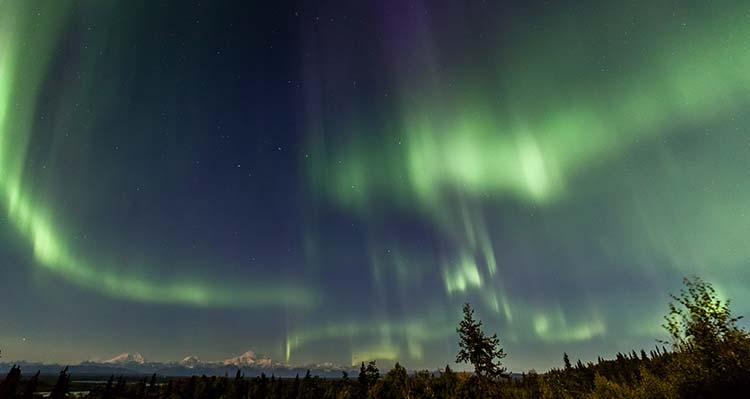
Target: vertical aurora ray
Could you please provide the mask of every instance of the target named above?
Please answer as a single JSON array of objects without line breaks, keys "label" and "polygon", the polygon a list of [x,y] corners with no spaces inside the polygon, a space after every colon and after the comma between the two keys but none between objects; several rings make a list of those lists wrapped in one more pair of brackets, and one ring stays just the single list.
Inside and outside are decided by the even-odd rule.
[{"label": "vertical aurora ray", "polygon": [[[533,25],[546,33],[517,35],[518,42],[489,54],[467,51],[441,58],[441,40],[461,43],[461,39],[431,29],[425,3],[408,10],[409,27],[394,33],[392,86],[385,89],[391,120],[362,123],[370,109],[337,109],[335,121],[325,126],[319,110],[312,116],[310,184],[315,192],[347,209],[366,225],[414,213],[435,229],[443,256],[382,257],[372,268],[380,278],[398,262],[441,275],[445,303],[480,302],[497,316],[502,335],[514,342],[568,343],[593,341],[613,333],[621,321],[606,313],[633,299],[625,293],[612,294],[615,299],[603,300],[595,288],[583,287],[575,305],[545,281],[533,281],[541,287],[526,294],[511,286],[526,274],[542,280],[565,274],[583,282],[600,273],[598,258],[579,255],[589,241],[592,252],[630,259],[633,265],[613,267],[609,272],[631,274],[653,282],[665,273],[696,273],[728,282],[750,258],[739,242],[748,232],[741,221],[748,212],[745,187],[734,187],[747,160],[741,149],[731,151],[720,165],[709,160],[716,154],[711,136],[742,149],[746,143],[744,122],[732,123],[750,103],[748,8],[741,2],[717,9],[702,6],[674,12],[668,4],[646,5],[608,7],[604,22],[548,17]],[[595,224],[587,219],[601,207],[609,209],[611,226],[600,226],[618,239],[588,236],[576,231],[575,224]],[[633,336],[660,334],[651,312],[629,327]],[[562,258],[534,255],[534,243],[552,245]],[[727,196],[720,200],[699,185],[708,182]],[[406,329],[395,322],[388,331],[391,337],[405,336]],[[331,338],[334,328],[310,335],[310,340]],[[393,346],[383,339],[377,345],[388,355]],[[432,27],[452,31],[444,19]],[[556,270],[558,260],[572,267],[566,271]],[[370,242],[384,242],[383,237],[371,233]],[[409,51],[400,52],[404,42],[410,43]],[[405,343],[398,349],[408,357]],[[526,297],[535,293],[547,300]],[[640,157],[653,163],[638,164]],[[673,20],[661,21],[668,12]],[[539,248],[545,255],[553,249]]]},{"label": "vertical aurora ray", "polygon": [[[409,368],[435,368],[455,356],[455,329],[463,302],[471,302],[489,330],[499,332],[511,371],[556,366],[563,351],[584,359],[653,344],[658,337],[667,294],[684,274],[696,273],[710,281],[746,315],[750,222],[748,107],[750,103],[750,8],[742,2],[678,4],[670,1],[562,4],[398,1],[341,5],[230,2],[150,4],[0,0],[0,222],[10,256],[0,258],[4,282],[20,281],[16,300],[51,278],[65,282],[44,298],[74,298],[70,306],[97,313],[95,335],[133,335],[176,353],[201,338],[206,360],[248,348],[294,364],[380,360],[383,368],[398,360]],[[112,308],[134,310],[125,328],[109,319]],[[19,325],[37,324],[41,313],[11,314]],[[102,296],[102,304],[75,304],[92,293]],[[184,327],[181,343],[174,339],[175,324]],[[15,268],[19,256],[30,268]]]},{"label": "vertical aurora ray", "polygon": [[[380,196],[391,195],[400,205],[439,206],[446,193],[455,188],[468,195],[477,196],[487,193],[500,193],[531,204],[543,204],[553,202],[565,194],[566,184],[593,164],[601,163],[670,132],[675,125],[689,126],[715,121],[740,106],[750,91],[750,82],[746,73],[750,60],[744,45],[750,37],[744,14],[737,12],[726,25],[709,27],[698,33],[688,34],[666,47],[674,49],[671,56],[654,56],[641,67],[642,75],[628,76],[615,84],[609,83],[604,100],[573,87],[559,87],[550,89],[577,94],[550,107],[515,112],[505,119],[505,106],[488,107],[485,97],[492,93],[480,89],[475,95],[451,101],[456,107],[438,104],[428,98],[410,102],[402,111],[404,124],[394,133],[375,136],[387,143],[377,155],[367,150],[375,143],[354,140],[350,143],[336,146],[328,160],[322,153],[319,168],[327,171],[329,180],[321,187],[342,204],[360,208]],[[511,89],[509,84],[495,89],[508,98],[523,97],[520,92],[532,87]],[[407,185],[394,184],[401,173],[408,181]],[[381,158],[386,161],[382,169],[371,168]],[[535,75],[531,74],[519,81],[534,81]],[[533,88],[535,92],[544,93],[544,88]],[[435,89],[426,88],[421,92],[432,93]],[[336,162],[347,167],[335,167]]]}]

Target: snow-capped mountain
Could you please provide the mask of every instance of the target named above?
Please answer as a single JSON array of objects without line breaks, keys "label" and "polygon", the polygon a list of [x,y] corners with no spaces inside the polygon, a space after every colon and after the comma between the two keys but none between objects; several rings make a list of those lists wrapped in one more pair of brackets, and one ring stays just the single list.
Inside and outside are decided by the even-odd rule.
[{"label": "snow-capped mountain", "polygon": [[179,365],[189,368],[194,368],[206,364],[197,357],[192,355],[186,357],[179,362]]},{"label": "snow-capped mountain", "polygon": [[226,359],[221,363],[226,366],[263,368],[267,368],[283,366],[281,363],[273,361],[270,357],[265,356],[257,357],[255,353],[251,350],[250,350],[236,357]]},{"label": "snow-capped mountain", "polygon": [[118,355],[110,359],[104,361],[101,363],[119,365],[123,364],[138,364],[142,365],[145,364],[145,359],[141,354],[137,352],[132,354],[127,352]]},{"label": "snow-capped mountain", "polygon": [[229,365],[241,367],[246,366],[252,366],[256,365],[256,356],[254,352],[250,350],[236,357],[225,359],[223,362],[224,365]]},{"label": "snow-capped mountain", "polygon": [[281,364],[277,362],[275,362],[269,357],[265,357],[265,356],[258,359],[256,359],[255,366],[261,368],[268,368],[279,365]]},{"label": "snow-capped mountain", "polygon": [[[193,355],[187,356],[179,361],[148,361],[139,353],[123,353],[105,361],[95,360],[86,361],[70,367],[71,373],[93,375],[148,375],[155,374],[165,376],[183,377],[195,375],[232,375],[239,369],[244,376],[253,377],[263,374],[291,378],[297,375],[304,375],[308,369],[315,375],[330,377],[340,377],[342,370],[352,373],[356,372],[355,367],[340,367],[330,363],[303,365],[292,365],[276,361],[266,356],[258,356],[252,351],[248,351],[240,355],[220,361],[204,361]],[[32,366],[46,374],[55,375],[61,369],[61,365],[52,365],[36,364]]]}]

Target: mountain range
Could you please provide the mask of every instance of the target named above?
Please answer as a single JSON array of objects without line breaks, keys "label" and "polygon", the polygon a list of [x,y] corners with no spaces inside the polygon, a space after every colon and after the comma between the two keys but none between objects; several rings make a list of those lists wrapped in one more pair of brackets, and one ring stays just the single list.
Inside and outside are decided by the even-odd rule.
[{"label": "mountain range", "polygon": [[[102,361],[95,360],[85,361],[75,365],[69,365],[69,371],[72,375],[101,376],[118,375],[131,376],[156,374],[161,376],[172,377],[181,377],[197,375],[218,376],[228,375],[233,376],[239,371],[244,375],[250,377],[259,376],[262,372],[268,376],[287,377],[304,376],[308,369],[312,375],[330,378],[336,378],[341,377],[344,371],[351,375],[357,371],[353,368],[335,365],[331,363],[316,364],[296,366],[274,361],[270,358],[265,356],[257,357],[254,351],[247,351],[241,355],[218,361],[203,361],[196,356],[190,355],[179,361],[156,362],[147,360],[140,352],[130,353],[126,352]],[[50,364],[20,361],[12,363],[0,363],[0,367],[4,368],[13,364],[18,364],[25,373],[32,373],[38,370],[43,374],[57,374],[65,366],[58,364]]]}]

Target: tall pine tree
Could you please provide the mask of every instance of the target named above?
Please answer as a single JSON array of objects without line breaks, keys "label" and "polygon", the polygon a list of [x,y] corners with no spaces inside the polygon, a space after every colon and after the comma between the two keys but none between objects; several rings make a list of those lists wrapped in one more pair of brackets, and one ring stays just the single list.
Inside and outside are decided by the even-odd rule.
[{"label": "tall pine tree", "polygon": [[499,339],[495,333],[490,337],[486,336],[482,329],[482,322],[474,319],[474,309],[467,302],[463,308],[463,312],[464,316],[457,329],[460,338],[459,343],[460,349],[456,358],[456,363],[471,363],[474,367],[474,372],[477,376],[494,379],[503,375],[505,371],[501,361],[506,355],[499,342]]}]

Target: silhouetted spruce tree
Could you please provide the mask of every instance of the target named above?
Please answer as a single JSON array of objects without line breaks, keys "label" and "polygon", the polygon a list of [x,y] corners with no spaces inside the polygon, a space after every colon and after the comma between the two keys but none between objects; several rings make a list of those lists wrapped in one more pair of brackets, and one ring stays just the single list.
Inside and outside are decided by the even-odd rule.
[{"label": "silhouetted spruce tree", "polygon": [[[275,399],[283,399],[283,390],[284,386],[283,385],[283,381],[281,377],[278,377],[273,384],[273,392],[272,397]],[[272,377],[272,382],[273,380],[273,375]]]},{"label": "silhouetted spruce tree", "polygon": [[379,398],[388,399],[397,399],[410,397],[410,393],[408,387],[408,380],[409,378],[405,368],[397,362],[392,369],[387,372],[380,383],[379,388],[375,396]]},{"label": "silhouetted spruce tree", "polygon": [[111,375],[106,384],[102,392],[101,399],[113,399],[115,398],[114,377],[115,376]]},{"label": "silhouetted spruce tree", "polygon": [[268,379],[264,373],[260,373],[262,374],[254,379],[254,386],[252,391],[251,398],[267,398],[269,394]]},{"label": "silhouetted spruce tree", "polygon": [[463,312],[464,316],[457,329],[459,336],[459,345],[460,349],[456,358],[456,363],[470,363],[473,365],[475,374],[480,377],[487,377],[493,379],[502,376],[505,370],[501,362],[506,355],[502,347],[500,346],[497,334],[487,337],[481,328],[482,322],[474,319],[474,311],[470,304],[466,303],[463,308]]},{"label": "silhouetted spruce tree", "polygon": [[39,379],[40,371],[38,370],[36,374],[25,382],[24,387],[23,399],[33,399],[35,393],[37,389]]},{"label": "silhouetted spruce tree", "polygon": [[300,389],[300,381],[299,374],[296,374],[295,377],[294,381],[292,382],[288,397],[293,399],[298,397]]},{"label": "silhouetted spruce tree", "polygon": [[367,398],[371,387],[380,377],[379,370],[376,365],[376,361],[373,360],[369,362],[366,367],[364,362],[361,363],[360,372],[358,378],[358,398]]},{"label": "silhouetted spruce tree", "polygon": [[0,398],[6,398],[11,399],[16,397],[18,387],[20,383],[21,377],[21,373],[20,369],[17,365],[13,365],[0,385]]},{"label": "silhouetted spruce tree", "polygon": [[160,399],[170,399],[174,390],[174,385],[173,380],[169,379],[162,390],[160,394]]},{"label": "silhouetted spruce tree", "polygon": [[126,382],[124,376],[120,375],[118,378],[114,388],[114,397],[121,396],[125,394],[126,386]]},{"label": "silhouetted spruce tree", "polygon": [[364,361],[361,362],[360,371],[358,377],[358,398],[363,399],[367,397],[368,387],[369,389],[368,383]]},{"label": "silhouetted spruce tree", "polygon": [[456,375],[452,370],[448,364],[445,367],[438,377],[433,380],[433,390],[436,397],[441,398],[450,398],[454,397],[456,387],[458,379]]},{"label": "silhouetted spruce tree", "polygon": [[569,370],[572,368],[568,354],[564,352],[563,360],[564,362],[564,368],[565,370]]},{"label": "silhouetted spruce tree", "polygon": [[148,378],[144,377],[140,380],[139,380],[135,387],[133,396],[138,399],[142,399],[146,397],[147,391],[147,379]]},{"label": "silhouetted spruce tree", "polygon": [[156,373],[153,373],[148,384],[147,395],[148,398],[155,398],[157,395],[157,382]]},{"label": "silhouetted spruce tree", "polygon": [[368,362],[366,369],[366,374],[368,378],[370,384],[371,384],[377,381],[380,377],[380,373],[375,360],[373,360]]},{"label": "silhouetted spruce tree", "polygon": [[421,370],[415,372],[411,377],[407,377],[407,389],[408,397],[415,398],[432,398],[436,396],[434,388],[435,379],[431,371],[427,370]]},{"label": "silhouetted spruce tree", "polygon": [[49,396],[49,399],[65,399],[69,391],[70,376],[68,373],[68,367],[66,366],[60,373],[55,385],[53,387]]},{"label": "silhouetted spruce tree", "polygon": [[195,393],[197,382],[197,376],[192,376],[182,388],[180,395],[180,399],[195,399]]}]

